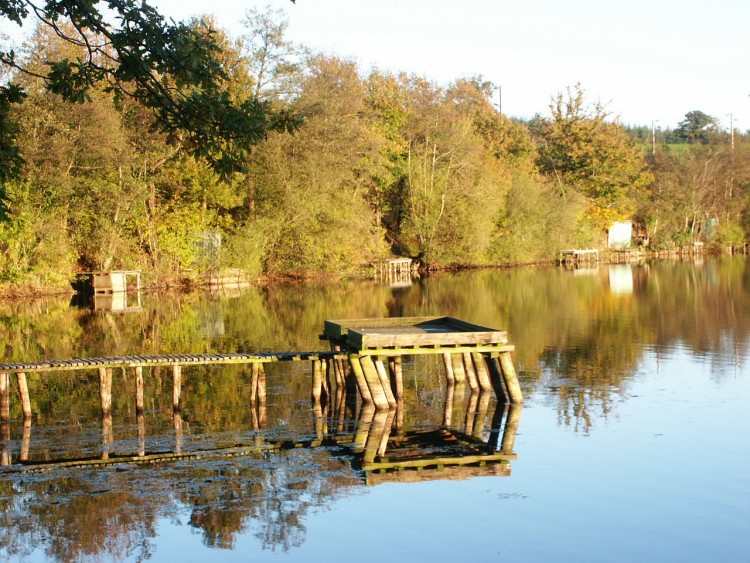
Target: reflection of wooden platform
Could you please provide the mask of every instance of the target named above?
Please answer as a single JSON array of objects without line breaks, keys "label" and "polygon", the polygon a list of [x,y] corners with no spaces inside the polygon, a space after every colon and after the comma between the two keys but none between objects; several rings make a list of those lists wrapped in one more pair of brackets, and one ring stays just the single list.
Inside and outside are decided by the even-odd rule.
[{"label": "reflection of wooden platform", "polygon": [[446,428],[436,430],[407,432],[404,436],[390,437],[382,455],[376,456],[373,461],[364,460],[361,467],[365,472],[368,485],[372,485],[387,482],[415,482],[433,480],[459,480],[482,476],[509,476],[511,472],[509,460],[518,459],[515,454],[495,451],[493,447],[474,437]]}]

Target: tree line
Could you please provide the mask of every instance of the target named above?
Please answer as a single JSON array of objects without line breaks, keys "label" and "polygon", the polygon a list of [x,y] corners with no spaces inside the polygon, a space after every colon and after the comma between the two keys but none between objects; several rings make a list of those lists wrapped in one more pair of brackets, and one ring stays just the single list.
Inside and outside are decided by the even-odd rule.
[{"label": "tree line", "polygon": [[[588,102],[579,84],[552,98],[549,115],[521,121],[500,114],[490,101],[493,85],[479,77],[458,79],[444,87],[412,74],[362,70],[351,60],[313,52],[287,40],[284,13],[268,9],[247,11],[244,35],[231,38],[209,18],[195,19],[173,33],[152,13],[121,27],[142,35],[121,37],[106,26],[80,25],[75,15],[41,24],[18,52],[1,53],[0,154],[5,171],[0,179],[0,284],[6,291],[67,289],[74,272],[113,269],[142,269],[147,282],[164,285],[199,283],[212,273],[239,269],[252,278],[351,274],[372,261],[395,254],[410,256],[429,268],[526,263],[549,259],[566,247],[600,246],[612,221],[634,219],[653,248],[667,248],[700,239],[720,245],[741,244],[745,239],[750,156],[742,134],[731,144],[715,118],[691,111],[672,137],[652,146],[642,128],[619,125],[600,104]],[[132,46],[173,38],[175,51],[132,50]],[[110,2],[128,17],[127,0]]]}]

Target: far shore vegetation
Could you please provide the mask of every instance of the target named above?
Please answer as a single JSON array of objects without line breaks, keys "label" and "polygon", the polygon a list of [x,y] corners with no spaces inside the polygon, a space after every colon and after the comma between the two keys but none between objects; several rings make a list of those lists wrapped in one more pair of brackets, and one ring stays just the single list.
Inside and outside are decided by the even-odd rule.
[{"label": "far shore vegetation", "polygon": [[632,220],[639,240],[650,250],[668,250],[701,241],[717,248],[744,245],[750,225],[750,135],[722,129],[717,119],[698,110],[689,112],[675,130],[621,124],[577,84],[552,97],[549,109],[526,121],[508,118],[492,104],[493,84],[479,77],[461,78],[442,86],[416,75],[363,69],[350,60],[311,51],[286,39],[284,14],[270,9],[248,11],[243,37],[230,37],[209,19],[197,19],[154,40],[152,30],[160,29],[158,15],[123,13],[140,18],[129,26],[155,41],[169,40],[183,52],[143,51],[142,57],[111,27],[81,26],[75,11],[40,25],[19,52],[1,52],[0,88],[0,294],[68,291],[77,272],[119,269],[143,271],[143,283],[164,286],[199,285],[211,275],[239,271],[252,280],[355,274],[374,261],[396,256],[410,257],[426,268],[447,268],[531,263],[554,259],[562,249],[603,247],[608,227],[615,221]]}]

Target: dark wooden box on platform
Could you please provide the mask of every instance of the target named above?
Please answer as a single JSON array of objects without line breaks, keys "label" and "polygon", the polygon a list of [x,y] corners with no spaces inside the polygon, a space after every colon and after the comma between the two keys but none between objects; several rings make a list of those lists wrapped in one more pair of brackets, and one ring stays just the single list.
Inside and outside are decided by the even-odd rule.
[{"label": "dark wooden box on platform", "polygon": [[382,348],[426,346],[474,346],[501,345],[507,343],[507,332],[469,323],[450,317],[407,317],[370,319],[325,320],[323,337],[339,344],[344,344],[349,348],[355,350]]}]

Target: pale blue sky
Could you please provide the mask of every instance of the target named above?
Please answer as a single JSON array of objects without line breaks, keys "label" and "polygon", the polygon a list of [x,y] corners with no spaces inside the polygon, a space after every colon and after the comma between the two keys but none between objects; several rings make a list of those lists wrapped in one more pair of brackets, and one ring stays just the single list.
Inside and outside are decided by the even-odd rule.
[{"label": "pale blue sky", "polygon": [[719,119],[723,127],[729,129],[729,113],[733,113],[736,127],[750,130],[750,0],[297,0],[296,5],[287,0],[218,0],[208,3],[203,0],[152,0],[163,13],[177,19],[212,12],[220,24],[234,34],[242,34],[241,22],[247,7],[269,5],[282,8],[289,18],[289,39],[316,49],[357,60],[365,71],[374,65],[382,69],[420,74],[441,84],[478,74],[502,86],[502,110],[510,116],[529,117],[536,113],[547,115],[551,96],[580,81],[591,101],[601,100],[621,122],[674,127],[690,110],[701,110]]}]

